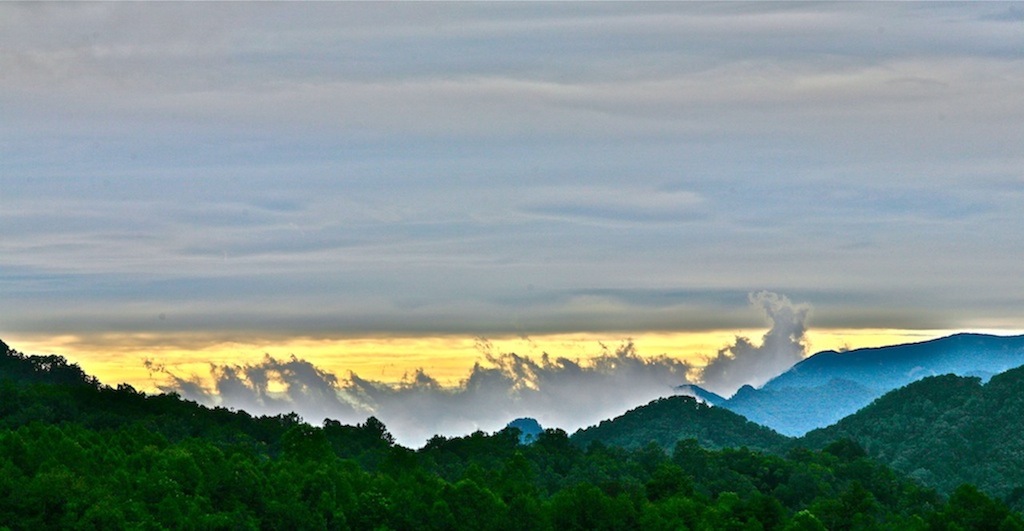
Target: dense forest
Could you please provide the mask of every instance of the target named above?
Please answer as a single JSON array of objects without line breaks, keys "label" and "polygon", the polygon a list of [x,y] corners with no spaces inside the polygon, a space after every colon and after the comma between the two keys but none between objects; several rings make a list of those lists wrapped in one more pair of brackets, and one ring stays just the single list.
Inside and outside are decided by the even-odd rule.
[{"label": "dense forest", "polygon": [[795,446],[772,454],[743,447],[715,449],[702,447],[697,438],[684,438],[669,446],[654,443],[627,447],[592,441],[584,445],[559,430],[544,430],[529,444],[521,443],[518,428],[453,438],[435,437],[418,451],[396,445],[383,424],[372,418],[354,427],[327,420],[322,426],[310,426],[294,415],[266,417],[197,405],[173,395],[145,395],[126,385],[105,387],[59,356],[25,356],[0,345],[0,528],[24,529],[646,529],[1024,529],[1024,520],[1003,503],[966,484],[946,496],[872,459],[857,442],[839,438],[814,451]]},{"label": "dense forest", "polygon": [[950,375],[929,377],[887,394],[860,411],[827,428],[808,433],[801,442],[810,447],[822,447],[839,437],[855,439],[871,456],[905,474],[945,492],[950,492],[961,483],[971,483],[988,493],[1005,499],[1018,510],[1024,508],[1024,366],[994,376],[983,386],[979,378]]},{"label": "dense forest", "polygon": [[1024,436],[1024,370],[1022,366],[997,375],[983,386],[979,377],[948,375],[928,377],[886,394],[856,413],[827,428],[815,430],[799,438],[786,437],[722,408],[704,406],[687,397],[674,397],[658,400],[574,434],[572,439],[582,446],[594,441],[634,448],[653,441],[669,449],[680,438],[695,438],[705,448],[747,447],[781,455],[796,447],[820,449],[839,439],[851,439],[865,449],[869,456],[945,495],[967,482],[987,494],[1003,500],[1016,510],[1024,510]]},{"label": "dense forest", "polygon": [[627,447],[637,447],[653,442],[670,451],[680,439],[696,439],[700,446],[710,449],[732,448],[745,446],[751,449],[776,452],[788,447],[791,439],[768,428],[752,422],[741,416],[726,409],[707,405],[687,396],[673,396],[656,400],[646,405],[631,410],[619,417],[604,421],[595,426],[577,431],[572,437],[573,442],[585,447],[594,441],[600,441],[605,444]]}]

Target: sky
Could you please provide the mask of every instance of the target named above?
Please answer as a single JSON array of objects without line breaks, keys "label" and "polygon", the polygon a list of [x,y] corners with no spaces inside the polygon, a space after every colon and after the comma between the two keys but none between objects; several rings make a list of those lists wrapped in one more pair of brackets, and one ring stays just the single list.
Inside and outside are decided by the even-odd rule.
[{"label": "sky", "polygon": [[959,330],[1024,330],[1024,215],[1024,4],[1004,3],[0,3],[0,338],[22,351],[59,351],[109,380],[123,378],[153,388],[153,365],[182,373],[298,355],[345,377],[347,369],[394,382],[422,367],[446,381],[467,376],[481,356],[480,338],[545,352],[569,344],[593,357],[631,337],[642,356],[666,355],[700,366],[742,343],[756,351],[776,326],[772,312],[799,308],[802,352]]}]

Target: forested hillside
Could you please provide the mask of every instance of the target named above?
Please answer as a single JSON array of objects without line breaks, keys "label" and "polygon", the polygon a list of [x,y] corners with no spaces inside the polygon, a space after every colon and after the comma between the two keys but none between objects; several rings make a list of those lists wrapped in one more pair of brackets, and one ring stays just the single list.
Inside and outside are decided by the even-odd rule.
[{"label": "forested hillside", "polygon": [[637,448],[653,442],[666,449],[672,449],[680,439],[695,439],[703,447],[713,449],[747,447],[758,450],[772,451],[784,448],[790,439],[723,408],[709,406],[689,396],[674,396],[657,400],[629,411],[621,416],[578,431],[571,437],[574,442],[584,447],[595,441],[610,445]]},{"label": "forested hillside", "polygon": [[578,529],[1024,529],[1022,517],[971,487],[959,488],[946,498],[870,459],[857,444],[844,439],[817,451],[796,449],[779,456],[743,449],[703,449],[695,439],[683,439],[667,450],[655,444],[629,449],[597,442],[581,447],[560,430],[544,430],[532,444],[521,445],[516,428],[455,438],[434,437],[419,451],[397,446],[384,426],[372,418],[357,427],[330,422],[313,427],[292,416],[254,418],[244,413],[203,407],[172,396],[146,396],[126,386],[106,388],[58,356],[42,358],[21,355],[2,346],[0,365],[0,528],[32,529]]},{"label": "forested hillside", "polygon": [[827,428],[808,433],[801,442],[812,447],[822,447],[838,437],[848,437],[862,444],[871,456],[918,480],[948,492],[965,482],[974,484],[985,491],[1001,497],[1006,496],[1018,507],[1024,506],[1024,388],[1024,366],[995,376],[983,386],[979,378],[950,375],[927,378],[887,394],[862,410]]}]

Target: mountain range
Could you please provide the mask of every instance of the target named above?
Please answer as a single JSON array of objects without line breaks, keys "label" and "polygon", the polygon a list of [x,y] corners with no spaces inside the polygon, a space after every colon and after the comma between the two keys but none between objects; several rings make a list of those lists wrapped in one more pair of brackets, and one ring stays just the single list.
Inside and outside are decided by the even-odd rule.
[{"label": "mountain range", "polygon": [[1024,364],[1024,336],[1002,336],[963,333],[923,342],[875,348],[857,349],[843,352],[825,351],[810,356],[759,388],[744,386],[731,397],[717,401],[708,398],[708,391],[696,388],[682,394],[696,394],[704,399],[786,435],[799,437],[811,430],[828,426],[859,410],[887,392],[928,376],[948,374],[979,377],[983,382],[994,375]]},{"label": "mountain range", "polygon": [[[376,418],[352,427],[328,419],[321,428],[307,425],[295,414],[266,417],[198,405],[174,395],[145,395],[126,385],[108,388],[60,356],[26,356],[0,344],[0,494],[0,523],[15,529],[94,527],[122,528],[151,520],[156,527],[181,527],[199,521],[212,528],[243,517],[250,527],[338,528],[412,528],[412,521],[436,520],[431,528],[484,528],[525,514],[542,528],[574,527],[562,519],[600,498],[603,513],[578,515],[585,529],[618,513],[622,529],[665,518],[662,528],[742,528],[807,529],[840,528],[860,517],[859,528],[926,529],[1024,529],[1019,512],[1024,503],[1024,366],[993,374],[1001,363],[1015,363],[1022,338],[962,334],[929,342],[814,357],[777,380],[807,384],[776,388],[814,390],[818,395],[803,394],[803,405],[816,398],[831,404],[827,391],[855,385],[877,373],[874,383],[924,377],[885,394],[840,421],[797,438],[783,435],[727,409],[714,395],[690,388],[697,397],[677,396],[660,399],[570,436],[557,429],[543,430],[533,419],[516,419],[509,428],[490,435],[480,432],[457,438],[434,437],[419,451],[400,447]],[[957,367],[968,375],[925,375],[939,367]],[[491,514],[490,524],[472,519]]]},{"label": "mountain range", "polygon": [[[353,427],[328,419],[320,426],[307,425],[296,414],[254,417],[245,412],[206,407],[170,394],[146,395],[127,385],[106,387],[60,356],[25,356],[0,343],[0,529],[446,529],[611,529],[817,529],[1024,529],[1024,516],[969,484],[944,495],[872,458],[849,437],[826,443],[821,450],[783,447],[792,440],[727,410],[684,397],[663,398],[602,425],[590,442],[557,429],[543,430],[531,419],[516,419],[509,428],[490,434],[478,431],[461,437],[434,436],[418,451],[397,445],[383,424],[372,417]],[[984,389],[1003,389],[985,400],[981,413],[1003,401],[1006,412],[1019,412],[1008,397],[1021,394],[1015,378],[995,377]],[[930,402],[938,412],[956,403],[922,401],[914,394],[894,401],[895,410],[909,414]],[[1006,425],[985,443],[995,450],[1019,425],[994,417],[988,422]],[[629,436],[644,440],[661,431],[668,434],[659,444],[632,445]],[[977,378],[966,378],[960,387],[970,396],[979,395]],[[926,390],[941,399],[945,381]],[[973,426],[939,414],[951,426]],[[856,423],[844,427],[852,437],[861,433]],[[888,436],[879,438],[878,448],[892,448]],[[917,459],[918,454],[903,447],[900,454]],[[1012,485],[1015,467],[1002,477]],[[934,474],[956,473],[948,468],[934,468]],[[601,439],[614,435],[621,438],[604,445]],[[524,430],[536,436],[523,440]]]},{"label": "mountain range", "polygon": [[973,334],[960,334],[927,342],[839,353],[827,352],[813,356],[759,389],[747,388],[712,407],[715,398],[699,388],[682,390],[698,396],[680,396],[658,400],[576,433],[571,438],[581,446],[596,441],[628,447],[640,447],[652,441],[668,449],[681,438],[694,439],[703,447],[745,447],[786,455],[803,448],[821,449],[838,440],[847,440],[873,458],[918,481],[948,494],[966,482],[1003,499],[1020,511],[1024,506],[1024,421],[1024,336],[1004,337]]}]

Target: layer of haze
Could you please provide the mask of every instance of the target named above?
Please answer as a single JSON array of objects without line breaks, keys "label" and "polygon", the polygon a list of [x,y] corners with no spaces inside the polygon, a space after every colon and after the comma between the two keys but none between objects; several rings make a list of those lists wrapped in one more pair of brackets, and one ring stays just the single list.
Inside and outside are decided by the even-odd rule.
[{"label": "layer of haze", "polygon": [[[224,367],[260,367],[251,357],[199,359],[222,345],[313,345],[358,338],[544,337],[575,334],[617,338],[754,329],[765,325],[747,297],[764,289],[814,304],[814,326],[829,330],[1018,329],[1024,321],[1023,215],[1024,193],[1024,9],[1009,3],[25,3],[0,3],[0,336],[13,344],[67,345],[89,365],[138,367],[142,355],[171,370],[184,359]],[[762,344],[754,341],[711,345],[709,372],[729,390],[754,369],[772,372],[797,354],[739,362]],[[426,349],[400,373],[456,362]],[[800,330],[791,327],[763,339],[768,344],[800,344]],[[530,354],[530,363],[561,378],[567,369]],[[775,323],[797,324],[806,316],[795,306]],[[688,357],[668,356],[680,369],[697,365]],[[778,301],[767,297],[754,304],[770,314]]]}]

